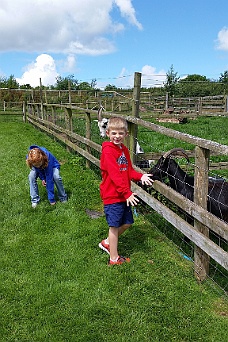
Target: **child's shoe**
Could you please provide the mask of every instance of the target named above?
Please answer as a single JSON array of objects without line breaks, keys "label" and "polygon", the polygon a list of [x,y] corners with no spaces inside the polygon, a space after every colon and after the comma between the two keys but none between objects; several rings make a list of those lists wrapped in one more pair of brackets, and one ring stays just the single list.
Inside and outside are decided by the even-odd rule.
[{"label": "child's shoe", "polygon": [[109,244],[106,243],[105,240],[103,240],[99,243],[98,247],[99,245],[99,249],[100,248],[107,253],[110,254],[110,248]]},{"label": "child's shoe", "polygon": [[109,260],[108,265],[118,265],[122,264],[126,262],[128,263],[130,262],[130,258],[126,258],[122,256],[118,256],[118,259],[115,261]]},{"label": "child's shoe", "polygon": [[33,202],[32,204],[32,208],[36,209],[35,208],[37,207],[38,203],[37,202]]}]

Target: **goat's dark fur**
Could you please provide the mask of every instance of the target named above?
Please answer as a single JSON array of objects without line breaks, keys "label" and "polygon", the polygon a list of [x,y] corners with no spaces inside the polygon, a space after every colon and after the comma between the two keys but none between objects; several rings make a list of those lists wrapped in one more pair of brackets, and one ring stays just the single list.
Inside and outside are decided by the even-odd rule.
[{"label": "goat's dark fur", "polygon": [[[154,167],[150,171],[149,173],[153,174],[152,179],[157,180],[164,182],[166,178],[168,178],[170,187],[172,188],[193,202],[194,196],[194,176],[189,176],[186,172],[182,170],[176,161],[170,157],[165,158],[162,156]],[[217,180],[212,178],[213,179],[209,179],[208,194],[207,207],[208,211],[228,223],[228,182],[222,181]]]}]

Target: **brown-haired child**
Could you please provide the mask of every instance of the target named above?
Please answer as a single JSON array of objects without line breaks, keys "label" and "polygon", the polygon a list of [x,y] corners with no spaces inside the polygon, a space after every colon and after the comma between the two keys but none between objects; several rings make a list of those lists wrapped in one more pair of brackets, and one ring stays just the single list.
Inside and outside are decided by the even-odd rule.
[{"label": "brown-haired child", "polygon": [[26,162],[30,169],[29,177],[30,193],[32,207],[35,208],[40,201],[40,198],[38,188],[37,179],[40,178],[43,186],[46,186],[47,191],[48,199],[51,205],[54,205],[56,202],[54,192],[54,184],[56,185],[58,192],[58,197],[61,202],[67,202],[67,197],[59,171],[60,171],[60,164],[56,158],[44,147],[40,147],[36,145],[30,146],[28,154],[26,158]]}]

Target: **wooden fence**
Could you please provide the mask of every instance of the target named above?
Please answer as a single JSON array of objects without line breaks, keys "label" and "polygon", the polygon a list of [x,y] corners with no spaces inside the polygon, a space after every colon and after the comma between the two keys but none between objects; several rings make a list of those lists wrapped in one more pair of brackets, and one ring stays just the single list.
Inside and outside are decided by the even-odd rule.
[{"label": "wooden fence", "polygon": [[[210,153],[214,153],[218,155],[228,155],[228,146],[219,144],[215,142],[189,135],[142,120],[139,116],[141,74],[136,73],[132,105],[132,115],[123,115],[110,112],[105,113],[106,117],[116,116],[123,117],[127,120],[130,134],[127,143],[131,153],[132,158],[134,158],[135,144],[138,126],[144,127],[149,130],[195,145],[195,175],[194,202],[189,200],[159,181],[154,182],[153,187],[168,199],[194,218],[194,226],[190,225],[174,212],[134,183],[132,183],[132,188],[144,202],[157,212],[193,242],[195,246],[194,255],[194,263],[195,275],[200,281],[205,279],[208,274],[209,268],[209,258],[212,258],[228,271],[228,255],[226,251],[209,239],[209,230],[211,230],[226,240],[228,240],[228,224],[207,211],[206,206],[207,200],[208,178],[208,162]],[[61,141],[73,150],[85,157],[88,165],[91,163],[99,167],[99,155],[101,151],[101,146],[91,140],[91,126],[92,118],[97,115],[97,111],[91,109],[78,107],[71,104],[62,105],[58,104],[34,103],[32,102],[27,104],[24,115],[26,120],[43,131],[53,136]],[[79,116],[84,116],[86,124],[85,135],[84,137],[73,131],[73,120],[77,120]],[[56,124],[56,111],[60,109],[65,111],[65,126],[64,128]],[[92,152],[95,151],[97,155]]]},{"label": "wooden fence", "polygon": [[[83,90],[71,90],[69,81],[68,90],[55,90],[43,89],[40,78],[40,88],[34,89],[12,89],[0,88],[0,112],[11,108],[17,105],[21,108],[23,101],[31,103],[61,104],[63,105],[70,104],[89,109],[93,109],[101,104],[108,111],[131,113],[134,95],[132,91],[125,90],[117,91]],[[167,93],[160,96],[153,94],[150,90],[140,92],[140,104],[141,118],[145,115],[156,116],[165,115],[169,117],[175,116],[181,117],[186,116],[190,118],[199,115],[228,115],[228,94],[214,96],[198,97],[192,97],[178,98],[171,96]]]}]

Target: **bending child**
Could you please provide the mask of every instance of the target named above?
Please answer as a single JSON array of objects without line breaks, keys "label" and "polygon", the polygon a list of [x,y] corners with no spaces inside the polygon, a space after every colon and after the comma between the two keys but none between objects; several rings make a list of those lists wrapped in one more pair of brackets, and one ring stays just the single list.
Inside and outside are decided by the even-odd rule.
[{"label": "bending child", "polygon": [[46,187],[47,191],[48,199],[51,205],[55,205],[56,203],[54,192],[54,184],[56,185],[58,192],[58,197],[61,202],[67,202],[67,197],[59,171],[60,171],[60,165],[57,159],[44,147],[40,147],[36,145],[30,146],[28,155],[26,157],[26,164],[31,168],[29,175],[30,194],[32,206],[34,209],[40,201],[39,191],[38,189],[37,178],[40,178],[42,182],[42,185]]},{"label": "bending child", "polygon": [[140,181],[141,179],[142,184],[152,185],[152,181],[149,176],[151,174],[142,174],[133,169],[128,149],[123,143],[124,140],[128,133],[128,129],[126,120],[116,117],[111,117],[109,120],[106,133],[110,141],[102,143],[102,150],[100,164],[102,179],[100,186],[100,193],[104,206],[104,210],[109,228],[108,238],[99,242],[99,247],[110,255],[109,265],[121,264],[125,262],[130,262],[130,259],[118,255],[118,237],[134,223],[131,207],[137,205],[139,200],[131,190],[131,180]]}]

